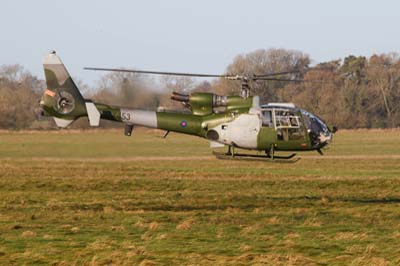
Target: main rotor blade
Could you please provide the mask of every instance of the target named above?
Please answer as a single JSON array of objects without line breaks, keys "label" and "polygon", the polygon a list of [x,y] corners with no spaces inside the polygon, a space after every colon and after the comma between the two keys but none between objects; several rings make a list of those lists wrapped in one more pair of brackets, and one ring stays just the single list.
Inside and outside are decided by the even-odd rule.
[{"label": "main rotor blade", "polygon": [[290,79],[271,78],[265,78],[261,77],[263,78],[258,78],[255,80],[261,80],[272,81],[276,81],[291,82],[295,82],[310,83],[323,84],[326,82],[322,81],[306,80]]},{"label": "main rotor blade", "polygon": [[265,77],[269,77],[282,75],[293,74],[299,73],[301,72],[297,70],[293,70],[291,71],[279,72],[271,73],[260,75],[255,75],[251,78],[256,79],[257,79]]},{"label": "main rotor blade", "polygon": [[228,75],[208,74],[189,73],[173,72],[152,71],[140,70],[128,69],[108,68],[87,67],[83,68],[86,70],[104,71],[121,72],[134,73],[145,74],[166,75],[178,76],[197,77],[212,77],[221,78],[234,79],[238,79],[241,77],[234,75]]}]

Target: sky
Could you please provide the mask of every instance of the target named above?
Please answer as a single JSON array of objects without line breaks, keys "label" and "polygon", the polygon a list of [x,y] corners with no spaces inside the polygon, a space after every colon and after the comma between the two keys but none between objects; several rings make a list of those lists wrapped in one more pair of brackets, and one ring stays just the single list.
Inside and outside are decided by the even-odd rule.
[{"label": "sky", "polygon": [[40,78],[44,78],[41,62],[43,56],[54,49],[66,65],[71,75],[89,84],[94,84],[102,73],[83,70],[84,66],[107,67],[121,67],[163,71],[213,73],[222,73],[237,55],[251,52],[258,49],[280,48],[300,50],[310,55],[314,63],[342,58],[350,54],[367,56],[377,53],[400,52],[400,1],[382,0],[337,0],[333,1],[313,0],[250,0],[246,1],[228,0],[203,0],[199,1],[169,0],[124,1],[80,0],[57,1],[53,0],[1,0],[0,5],[0,65],[9,64],[20,64]]}]

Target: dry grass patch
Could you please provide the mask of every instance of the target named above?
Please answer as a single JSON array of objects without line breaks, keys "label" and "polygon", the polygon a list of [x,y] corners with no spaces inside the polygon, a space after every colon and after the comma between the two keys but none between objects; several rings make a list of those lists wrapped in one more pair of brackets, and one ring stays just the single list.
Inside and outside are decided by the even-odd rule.
[{"label": "dry grass patch", "polygon": [[242,244],[241,246],[240,244],[239,250],[242,252],[247,252],[251,250],[252,248],[251,246],[246,244]]},{"label": "dry grass patch", "polygon": [[26,231],[22,232],[21,236],[25,238],[31,238],[36,236],[36,233],[32,231]]},{"label": "dry grass patch", "polygon": [[325,195],[321,197],[321,201],[323,204],[327,204],[331,202],[332,200],[329,196]]},{"label": "dry grass patch", "polygon": [[147,228],[148,226],[148,224],[141,220],[138,220],[134,225],[135,227],[142,228]]},{"label": "dry grass patch", "polygon": [[154,231],[158,229],[159,225],[157,222],[152,222],[148,225],[148,229],[151,231]]},{"label": "dry grass patch", "polygon": [[351,261],[352,262],[348,265],[351,266],[364,266],[368,265],[375,266],[388,266],[389,264],[389,263],[385,258],[377,257],[361,256],[363,257],[359,257]]},{"label": "dry grass patch", "polygon": [[165,234],[159,234],[157,237],[158,241],[159,240],[167,239],[168,235],[169,234],[163,233]]},{"label": "dry grass patch", "polygon": [[336,234],[334,238],[336,240],[351,240],[360,239],[358,240],[367,239],[368,237],[368,235],[366,233],[358,234],[351,232],[340,232]]},{"label": "dry grass patch", "polygon": [[45,234],[44,236],[43,234],[43,239],[47,240],[51,240],[55,238],[54,237],[53,235]]},{"label": "dry grass patch", "polygon": [[125,227],[121,225],[117,226],[111,226],[111,230],[114,231],[124,231],[125,229]]},{"label": "dry grass patch", "polygon": [[267,224],[274,225],[280,224],[280,219],[277,217],[272,217],[266,220],[266,222]]},{"label": "dry grass patch", "polygon": [[275,254],[255,254],[248,253],[232,258],[218,258],[216,265],[245,265],[280,266],[315,266],[319,265],[317,262],[300,254],[289,254],[285,255]]},{"label": "dry grass patch", "polygon": [[141,235],[141,240],[146,241],[151,240],[153,236],[153,233],[149,231],[147,231]]},{"label": "dry grass patch", "polygon": [[153,266],[157,265],[156,262],[155,262],[151,260],[146,259],[142,261],[139,265],[140,266]]},{"label": "dry grass patch", "polygon": [[106,214],[111,214],[115,212],[115,209],[112,207],[108,206],[104,206],[103,208],[103,212]]},{"label": "dry grass patch", "polygon": [[245,236],[249,235],[249,234],[253,233],[261,227],[260,224],[253,224],[255,225],[250,225],[245,227],[241,230],[240,235]]},{"label": "dry grass patch", "polygon": [[115,241],[114,241],[108,237],[102,237],[95,240],[95,241],[87,245],[87,248],[90,250],[103,250],[111,248],[115,243]]},{"label": "dry grass patch", "polygon": [[286,235],[285,238],[288,239],[295,239],[300,237],[301,236],[297,233],[290,233]]},{"label": "dry grass patch", "polygon": [[80,232],[80,228],[78,227],[72,227],[70,230],[71,232],[75,234],[79,232]]},{"label": "dry grass patch", "polygon": [[194,219],[193,218],[189,218],[189,219],[183,221],[176,226],[176,229],[179,230],[190,230],[192,227],[194,223]]},{"label": "dry grass patch", "polygon": [[314,217],[306,219],[304,223],[303,224],[304,226],[315,227],[321,227],[321,225],[322,225],[320,221],[318,221],[318,219]]}]

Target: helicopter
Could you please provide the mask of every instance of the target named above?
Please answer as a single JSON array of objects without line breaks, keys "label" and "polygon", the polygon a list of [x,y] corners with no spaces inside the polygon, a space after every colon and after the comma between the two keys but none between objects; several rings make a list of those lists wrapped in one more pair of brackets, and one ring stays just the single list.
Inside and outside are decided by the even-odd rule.
[{"label": "helicopter", "polygon": [[[166,131],[165,138],[171,131],[200,137],[209,140],[211,148],[228,147],[227,153],[214,153],[218,159],[251,157],[272,160],[280,159],[289,160],[296,156],[295,152],[287,156],[275,155],[276,151],[296,152],[300,151],[316,151],[323,156],[322,149],[330,143],[337,128],[333,126],[329,126],[319,117],[290,103],[271,103],[260,105],[259,97],[250,95],[251,89],[248,81],[264,80],[295,81],[299,80],[277,78],[294,72],[293,71],[247,76],[235,74],[224,74],[220,75],[136,70],[112,68],[104,68],[86,67],[87,70],[124,72],[146,74],[219,78],[241,82],[241,95],[231,95],[227,96],[204,92],[196,92],[189,94],[172,92],[171,99],[182,103],[191,112],[164,111],[166,110],[151,111],[120,107],[96,102],[84,98],[59,57],[54,50],[43,58],[43,65],[47,87],[40,101],[42,115],[52,117],[59,128],[65,128],[79,118],[87,116],[90,126],[98,127],[101,119],[121,122],[125,124],[124,135],[131,136],[135,126],[140,126],[160,129]],[[257,154],[235,152],[235,148],[258,151]]]}]

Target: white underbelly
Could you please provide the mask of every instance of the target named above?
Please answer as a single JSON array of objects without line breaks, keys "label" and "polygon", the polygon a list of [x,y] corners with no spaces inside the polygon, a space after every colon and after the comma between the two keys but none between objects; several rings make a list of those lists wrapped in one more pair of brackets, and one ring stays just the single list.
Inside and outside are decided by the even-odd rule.
[{"label": "white underbelly", "polygon": [[241,114],[231,122],[222,124],[212,129],[216,131],[219,137],[217,142],[229,145],[234,145],[242,148],[253,149],[257,148],[257,137],[261,127],[261,121],[258,115],[252,114]]}]

